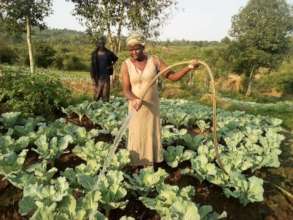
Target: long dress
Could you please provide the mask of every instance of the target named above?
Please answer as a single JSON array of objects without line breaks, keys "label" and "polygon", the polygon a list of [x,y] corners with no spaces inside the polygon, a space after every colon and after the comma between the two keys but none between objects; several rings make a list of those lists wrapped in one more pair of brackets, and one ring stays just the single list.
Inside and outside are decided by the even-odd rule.
[{"label": "long dress", "polygon": [[[131,163],[133,165],[142,165],[144,166],[151,165],[155,162],[161,162],[163,158],[161,140],[160,115],[159,106],[160,104],[158,91],[156,82],[147,92],[143,100],[143,105],[132,117],[129,123],[128,142],[128,150],[130,151]],[[149,56],[143,72],[139,69],[128,59],[125,61],[127,66],[131,85],[132,93],[140,98],[144,90],[148,84],[158,72],[158,68],[154,62],[154,57]],[[129,106],[128,108],[129,112],[135,111],[129,102]]]}]

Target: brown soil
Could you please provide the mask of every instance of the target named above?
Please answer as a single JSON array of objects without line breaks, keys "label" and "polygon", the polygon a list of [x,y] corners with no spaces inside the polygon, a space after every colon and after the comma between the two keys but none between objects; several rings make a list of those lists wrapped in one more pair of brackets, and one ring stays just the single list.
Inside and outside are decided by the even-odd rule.
[{"label": "brown soil", "polygon": [[4,178],[1,174],[0,176],[0,192],[4,191],[7,187],[9,184],[9,182],[8,181],[3,179]]},{"label": "brown soil", "polygon": [[88,131],[89,130],[96,128],[97,126],[92,123],[90,119],[86,116],[83,116],[81,120],[79,120],[78,116],[74,113],[70,115],[66,118],[67,123],[68,122],[70,122],[79,126],[85,127]]},{"label": "brown soil", "polygon": [[73,168],[83,163],[85,163],[85,161],[81,159],[74,154],[70,152],[69,153],[65,153],[61,155],[58,159],[55,160],[55,164],[54,164],[56,168],[57,168],[59,172],[62,171],[63,171],[67,168]]},{"label": "brown soil", "polygon": [[[0,191],[0,210],[2,209],[4,212],[5,208],[8,208],[9,210],[9,207],[14,206],[16,206],[18,201],[21,199],[22,195],[22,190],[20,190],[16,188],[12,185],[9,183],[6,187],[6,188]],[[1,211],[0,214],[0,220],[2,216],[2,215]],[[2,179],[1,181],[3,181]]]},{"label": "brown soil", "polygon": [[18,207],[17,205],[13,205],[11,206],[10,206],[3,208],[0,206],[0,220],[26,220],[29,218],[22,217],[18,212]]},{"label": "brown soil", "polygon": [[124,210],[118,209],[113,210],[111,211],[109,216],[109,220],[117,220],[126,215],[127,216],[131,216],[138,220],[160,220],[160,218],[156,211],[152,210],[149,209],[144,206],[143,203],[134,197],[133,196],[129,196],[128,201],[129,199],[129,202]]}]

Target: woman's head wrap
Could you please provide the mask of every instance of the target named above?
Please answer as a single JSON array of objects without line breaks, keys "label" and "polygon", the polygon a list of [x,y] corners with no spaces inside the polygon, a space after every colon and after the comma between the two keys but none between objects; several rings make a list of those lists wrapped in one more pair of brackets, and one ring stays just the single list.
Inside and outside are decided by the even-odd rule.
[{"label": "woman's head wrap", "polygon": [[144,46],[145,44],[145,40],[144,36],[141,33],[135,32],[131,34],[130,34],[126,41],[126,43],[128,47],[131,46],[129,47],[136,45],[140,45]]}]

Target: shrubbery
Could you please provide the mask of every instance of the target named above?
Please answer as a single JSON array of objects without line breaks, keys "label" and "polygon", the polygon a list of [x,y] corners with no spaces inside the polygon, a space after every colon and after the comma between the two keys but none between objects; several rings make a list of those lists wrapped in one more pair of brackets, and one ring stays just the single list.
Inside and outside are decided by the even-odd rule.
[{"label": "shrubbery", "polygon": [[85,64],[84,64],[80,58],[74,55],[71,55],[57,54],[54,59],[53,65],[52,66],[57,69],[62,70],[76,71],[81,70],[88,71],[89,69],[89,67]]},{"label": "shrubbery", "polygon": [[55,59],[55,56],[56,52],[53,48],[46,44],[41,44],[37,46],[35,52],[35,60],[36,66],[46,68],[52,65]]},{"label": "shrubbery", "polygon": [[63,69],[66,70],[88,70],[87,66],[83,63],[82,62],[77,56],[68,56],[64,58],[63,63]]},{"label": "shrubbery", "polygon": [[257,92],[264,92],[269,91],[274,88],[281,92],[285,95],[292,95],[293,93],[293,79],[292,68],[293,64],[291,62],[287,62],[286,64],[285,62],[277,72],[273,72],[256,81],[255,86],[256,93]]},{"label": "shrubbery", "polygon": [[61,106],[67,106],[71,99],[70,91],[64,87],[62,83],[58,80],[46,75],[35,73],[37,74],[30,74],[22,70],[18,70],[18,71],[5,68],[1,73],[0,78],[0,106],[7,111],[19,111],[27,113],[31,113],[37,115],[42,115],[48,117],[55,115],[61,112],[60,110]]},{"label": "shrubbery", "polygon": [[[34,49],[34,54],[35,64],[37,67],[48,68],[52,67],[61,70],[77,71],[81,70],[88,71],[89,69],[89,65],[85,64],[84,60],[81,59],[82,54],[77,55],[71,51],[65,48],[60,49],[58,48],[53,47],[49,44],[45,42],[41,42],[37,43]],[[25,56],[23,60],[20,59],[20,63],[27,65],[29,65],[29,58],[27,53],[25,53],[21,56]],[[1,56],[1,43],[0,45],[0,58]],[[25,52],[22,48],[20,52]]]},{"label": "shrubbery", "polygon": [[10,47],[5,44],[4,42],[0,41],[0,63],[3,63],[12,64],[16,62],[17,58],[16,52]]}]

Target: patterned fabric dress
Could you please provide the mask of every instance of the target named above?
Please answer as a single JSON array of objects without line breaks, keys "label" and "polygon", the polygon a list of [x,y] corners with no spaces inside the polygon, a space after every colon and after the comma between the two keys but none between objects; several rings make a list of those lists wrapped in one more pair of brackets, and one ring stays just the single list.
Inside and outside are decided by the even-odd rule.
[{"label": "patterned fabric dress", "polygon": [[[148,91],[143,100],[143,104],[139,111],[135,113],[131,119],[129,124],[128,143],[128,148],[131,153],[131,165],[142,165],[144,166],[153,164],[153,162],[161,162],[163,159],[161,141],[160,116],[160,110],[159,112],[160,105],[158,92],[156,83],[155,82],[151,88]],[[154,62],[154,58],[151,56],[149,56],[145,67],[143,71],[139,69],[128,59],[125,61],[127,66],[132,90],[132,93],[138,97],[142,96],[143,91],[148,84],[158,72],[158,69]],[[135,111],[129,102],[129,111]]]}]

